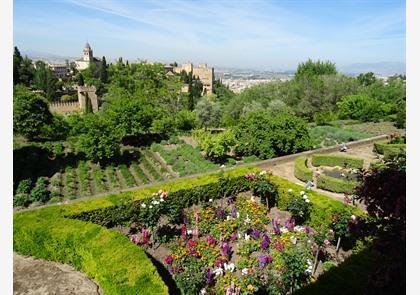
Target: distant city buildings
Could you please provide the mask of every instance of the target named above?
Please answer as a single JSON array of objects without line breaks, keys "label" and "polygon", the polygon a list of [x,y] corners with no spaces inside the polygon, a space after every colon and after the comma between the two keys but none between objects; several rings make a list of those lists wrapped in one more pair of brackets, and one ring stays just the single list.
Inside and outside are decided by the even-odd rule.
[{"label": "distant city buildings", "polygon": [[48,65],[49,67],[53,72],[57,79],[65,79],[68,77],[69,71],[70,70],[67,64],[51,64],[49,63]]}]

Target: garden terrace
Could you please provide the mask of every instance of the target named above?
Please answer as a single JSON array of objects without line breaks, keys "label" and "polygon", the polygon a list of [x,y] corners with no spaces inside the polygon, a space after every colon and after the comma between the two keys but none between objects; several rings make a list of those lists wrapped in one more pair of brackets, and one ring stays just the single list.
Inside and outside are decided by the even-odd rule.
[{"label": "garden terrace", "polygon": [[[146,187],[142,189],[125,193],[92,199],[80,200],[71,204],[58,206],[51,206],[34,210],[15,213],[14,218],[14,250],[19,253],[73,265],[77,269],[85,273],[99,284],[106,294],[167,294],[168,290],[151,262],[142,249],[135,245],[122,235],[97,224],[72,218],[70,216],[91,220],[97,218],[96,222],[104,225],[127,224],[126,213],[127,204],[145,202],[151,202],[154,193],[161,189],[169,192],[168,200],[173,197],[173,204],[177,204],[177,211],[181,206],[190,206],[195,202],[208,200],[209,196],[220,196],[220,192],[224,192],[228,195],[249,189],[245,184],[243,175],[257,169],[248,167],[225,172],[226,177],[236,184],[232,186],[219,181],[218,174],[211,174],[194,178],[170,181],[164,184]],[[315,227],[331,222],[331,215],[334,210],[343,208],[343,204],[315,192],[310,192],[307,197],[312,201],[313,207],[308,218],[308,224]],[[303,189],[299,186],[278,177],[271,177],[272,182],[277,186],[278,195],[277,204],[278,208],[286,208],[291,197],[290,190],[297,192]],[[362,213],[356,209],[352,209],[358,215]],[[220,185],[226,189],[220,191]],[[97,212],[109,212],[102,215]]]},{"label": "garden terrace", "polygon": [[304,157],[300,157],[295,160],[294,165],[294,174],[296,178],[304,182],[311,181],[313,180],[313,171],[307,166],[308,158]]}]

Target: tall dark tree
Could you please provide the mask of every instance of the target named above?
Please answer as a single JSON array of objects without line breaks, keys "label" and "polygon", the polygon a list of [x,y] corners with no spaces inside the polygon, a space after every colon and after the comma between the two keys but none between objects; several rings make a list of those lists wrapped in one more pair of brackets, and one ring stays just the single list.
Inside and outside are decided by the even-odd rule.
[{"label": "tall dark tree", "polygon": [[14,85],[19,84],[20,82],[19,70],[23,59],[18,48],[15,45],[14,49],[13,60],[13,81]]},{"label": "tall dark tree", "polygon": [[25,56],[22,61],[19,70],[19,77],[20,83],[28,87],[32,84],[34,76],[35,69],[32,63],[32,60]]},{"label": "tall dark tree", "polygon": [[37,61],[36,64],[36,69],[34,75],[34,83],[37,89],[43,90],[47,99],[50,101],[54,99],[55,93],[57,89],[57,79],[51,69],[49,69],[47,65],[43,62],[41,61]]},{"label": "tall dark tree", "polygon": [[357,76],[357,80],[361,85],[365,86],[368,86],[372,84],[376,81],[376,78],[373,72],[369,72],[364,74],[360,74]]},{"label": "tall dark tree", "polygon": [[84,86],[85,82],[84,84],[84,79],[82,74],[80,73],[78,73],[77,78],[77,85],[80,86]]},{"label": "tall dark tree", "polygon": [[305,62],[298,65],[297,70],[295,74],[295,80],[299,80],[304,77],[308,77],[326,75],[333,75],[337,74],[337,72],[335,64],[329,61],[323,62],[319,60],[315,62],[310,59],[309,60]]},{"label": "tall dark tree", "polygon": [[108,73],[107,64],[105,56],[103,56],[100,68],[100,77],[99,77],[102,83],[107,83],[108,81]]}]

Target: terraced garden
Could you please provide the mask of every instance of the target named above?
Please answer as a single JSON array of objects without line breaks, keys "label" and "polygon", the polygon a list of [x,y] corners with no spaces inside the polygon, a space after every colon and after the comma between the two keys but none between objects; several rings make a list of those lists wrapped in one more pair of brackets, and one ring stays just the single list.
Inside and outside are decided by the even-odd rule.
[{"label": "terraced garden", "polygon": [[[219,166],[203,158],[199,150],[183,142],[175,144],[153,144],[151,148],[141,149],[134,149],[139,154],[135,158],[124,163],[114,164],[109,164],[104,167],[90,161],[78,161],[75,165],[66,167],[59,172],[55,173],[48,181],[48,191],[45,192],[45,198],[48,202],[52,203],[111,192],[119,191],[125,189],[187,175],[199,173],[217,169]],[[25,192],[26,202],[17,203],[15,207],[25,206],[33,202],[31,190],[33,190],[35,185],[33,182]]]}]

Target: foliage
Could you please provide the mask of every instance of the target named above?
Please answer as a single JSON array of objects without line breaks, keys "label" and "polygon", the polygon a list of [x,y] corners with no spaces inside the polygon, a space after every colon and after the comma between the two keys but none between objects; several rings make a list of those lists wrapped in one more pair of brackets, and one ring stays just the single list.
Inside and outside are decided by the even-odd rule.
[{"label": "foliage", "polygon": [[317,167],[320,166],[338,166],[346,168],[352,168],[359,169],[363,168],[363,163],[364,163],[363,159],[358,158],[349,156],[334,155],[328,154],[313,154],[312,157],[312,165]]},{"label": "foliage", "polygon": [[309,167],[308,169],[307,164],[308,158],[301,156],[296,159],[294,163],[294,176],[298,179],[304,182],[311,181],[313,180],[313,172]]},{"label": "foliage", "polygon": [[215,127],[219,126],[221,113],[220,104],[216,102],[214,102],[207,97],[203,97],[198,101],[195,111],[196,109],[197,120],[200,126],[206,128],[211,127]]},{"label": "foliage", "polygon": [[48,178],[44,177],[39,177],[36,182],[34,187],[31,191],[31,197],[32,201],[40,202],[44,203],[48,201],[50,198],[50,190],[49,192],[47,188],[48,186]]},{"label": "foliage", "polygon": [[[366,206],[368,214],[372,219],[369,233],[374,236],[373,243],[373,249],[378,266],[370,277],[369,283],[366,289],[366,294],[372,294],[371,289],[386,294],[395,294],[395,292],[405,292],[405,284],[406,268],[405,264],[406,258],[405,252],[406,242],[406,165],[405,155],[392,160],[384,162],[382,166],[377,166],[363,173],[361,183],[356,189],[356,199],[363,201]],[[360,222],[359,230],[363,228],[364,224]]]},{"label": "foliage", "polygon": [[292,215],[295,220],[298,224],[302,224],[309,218],[312,205],[311,201],[310,200],[306,194],[303,194],[303,195],[290,198],[287,205],[287,209]]},{"label": "foliage", "polygon": [[385,115],[389,114],[390,110],[388,109],[388,105],[373,98],[367,95],[363,94],[359,94],[357,95],[352,95],[344,97],[341,101],[337,103],[338,108],[340,117],[346,119],[355,119],[365,121],[377,121]]},{"label": "foliage", "polygon": [[295,79],[299,80],[303,78],[304,77],[319,76],[324,75],[333,75],[337,74],[337,70],[336,69],[335,64],[329,61],[323,62],[319,60],[315,62],[310,59],[304,63],[300,63],[297,68],[295,75]]},{"label": "foliage", "polygon": [[379,154],[386,155],[384,154],[393,155],[397,155],[401,153],[405,153],[406,148],[406,144],[404,143],[398,143],[394,144],[388,143],[374,143],[374,146],[373,151]]},{"label": "foliage", "polygon": [[193,132],[193,136],[198,142],[201,148],[205,153],[207,157],[217,160],[223,160],[231,150],[236,143],[235,136],[231,130],[227,130],[223,132],[215,134],[211,134],[210,132],[206,132],[201,130],[197,130]]},{"label": "foliage", "polygon": [[113,158],[120,153],[119,144],[120,137],[115,133],[115,129],[109,125],[106,119],[102,116],[94,114],[88,114],[81,118],[83,118],[80,126],[76,126],[74,133],[78,133],[77,130],[79,128],[81,129],[79,134],[76,139],[76,151],[85,154],[87,158],[96,161]]},{"label": "foliage", "polygon": [[44,125],[52,123],[53,117],[48,108],[48,103],[44,98],[37,94],[33,93],[24,87],[22,86],[15,86],[13,100],[13,131],[24,136],[31,140],[42,136]]},{"label": "foliage", "polygon": [[35,64],[34,80],[34,84],[36,88],[42,90],[49,101],[51,101],[55,98],[55,94],[57,89],[57,79],[52,71],[45,63],[41,61],[37,61]]},{"label": "foliage", "polygon": [[178,130],[184,131],[188,131],[193,129],[196,127],[197,123],[195,113],[187,110],[182,110],[175,114],[175,128]]},{"label": "foliage", "polygon": [[30,87],[32,82],[33,82],[33,77],[35,69],[34,68],[31,60],[27,57],[22,58],[22,57],[19,50],[15,45],[14,49],[13,60],[13,85],[22,84],[27,87]]},{"label": "foliage", "polygon": [[330,126],[317,126],[310,129],[310,135],[312,140],[315,145],[324,146],[330,146],[347,142],[355,141],[361,139],[368,138],[370,135],[364,132],[356,132],[351,130],[347,128],[342,128]]},{"label": "foliage", "polygon": [[353,193],[356,186],[357,186],[357,182],[354,182],[336,178],[321,174],[322,175],[318,175],[317,180],[317,187],[319,188],[338,193],[346,193],[351,194]]},{"label": "foliage", "polygon": [[376,80],[376,78],[373,72],[369,72],[364,74],[362,73],[357,76],[357,80],[361,85],[365,86],[369,86],[373,84]]},{"label": "foliage", "polygon": [[247,156],[254,155],[262,159],[294,153],[306,150],[310,147],[310,140],[308,128],[306,122],[302,119],[295,116],[289,113],[280,113],[274,116],[264,112],[262,113],[252,113],[246,117],[240,119],[239,124],[233,129],[238,143],[235,150],[238,154]]},{"label": "foliage", "polygon": [[336,113],[335,112],[327,111],[325,112],[323,112],[315,113],[314,117],[314,121],[318,126],[322,125],[326,125],[330,122],[338,119],[338,117]]}]

